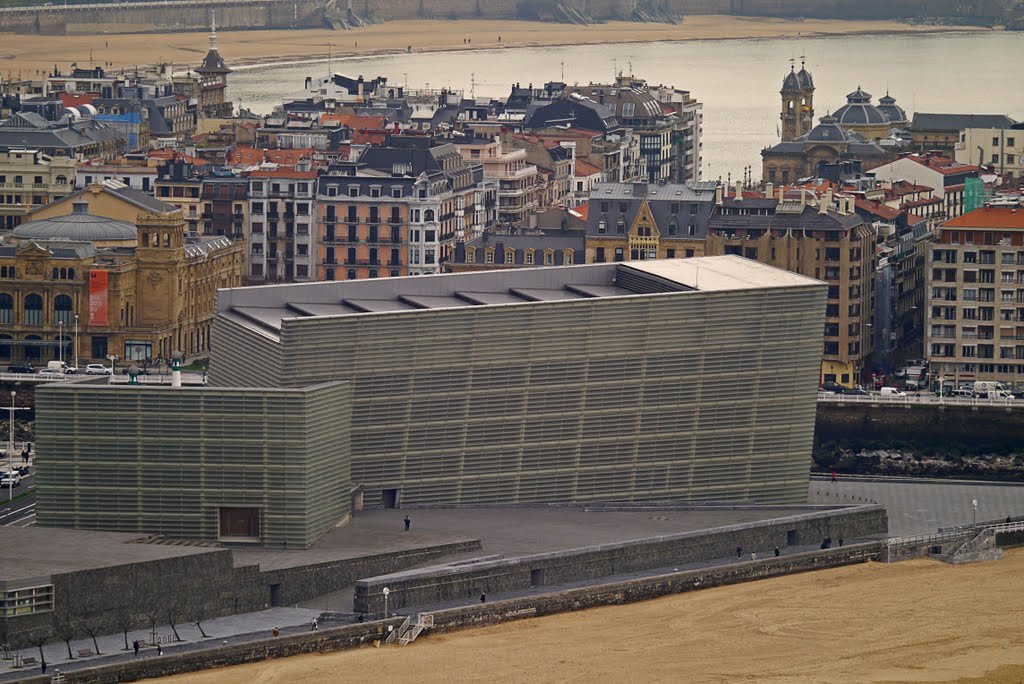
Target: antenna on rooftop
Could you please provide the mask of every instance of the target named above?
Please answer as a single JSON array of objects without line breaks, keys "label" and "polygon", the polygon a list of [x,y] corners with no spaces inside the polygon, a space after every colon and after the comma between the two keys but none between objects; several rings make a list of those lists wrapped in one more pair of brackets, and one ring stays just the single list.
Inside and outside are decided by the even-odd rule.
[{"label": "antenna on rooftop", "polygon": [[475,84],[476,86],[475,77],[475,73],[471,73],[471,99],[475,100]]},{"label": "antenna on rooftop", "polygon": [[564,71],[564,61],[560,62],[561,68],[561,82],[563,83],[565,82]]}]

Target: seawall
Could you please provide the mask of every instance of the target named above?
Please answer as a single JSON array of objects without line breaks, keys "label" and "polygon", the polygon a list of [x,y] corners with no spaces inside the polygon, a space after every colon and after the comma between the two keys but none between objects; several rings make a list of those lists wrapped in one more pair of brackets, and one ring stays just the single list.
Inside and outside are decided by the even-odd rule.
[{"label": "seawall", "polygon": [[[210,9],[216,9],[219,29],[280,29],[329,28],[349,19],[345,0],[217,0],[198,6],[183,0],[169,0],[116,4],[117,12],[110,11],[112,5],[72,4],[51,3],[28,7],[0,9],[0,30],[21,33],[63,34],[208,30]],[[967,4],[953,0],[934,0],[926,5],[914,0],[865,0],[855,3],[832,0],[663,0],[657,7],[676,17],[697,14],[727,14],[736,16],[864,20],[941,19],[952,23],[990,25],[1006,19],[1006,12],[997,0],[979,0]],[[554,20],[556,0],[511,1],[505,0],[359,0],[352,5],[356,17],[378,21],[424,19],[529,19]],[[614,20],[631,14],[635,0],[561,0],[561,4],[576,9],[594,21]]]}]

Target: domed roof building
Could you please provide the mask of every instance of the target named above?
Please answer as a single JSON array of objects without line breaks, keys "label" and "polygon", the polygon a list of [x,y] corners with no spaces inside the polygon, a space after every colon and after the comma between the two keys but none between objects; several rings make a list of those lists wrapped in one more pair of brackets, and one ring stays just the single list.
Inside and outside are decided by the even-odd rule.
[{"label": "domed roof building", "polygon": [[89,206],[88,202],[80,200],[73,203],[73,210],[71,214],[32,221],[16,226],[11,235],[13,242],[44,240],[61,240],[92,243],[96,247],[136,247],[138,239],[138,230],[135,225],[127,222],[88,213]]},{"label": "domed roof building", "polygon": [[792,141],[784,141],[762,151],[763,181],[775,183],[792,183],[801,178],[810,177],[819,173],[821,164],[834,164],[841,161],[858,161],[864,171],[889,161],[887,151],[874,142],[868,142],[860,135],[842,126],[835,115],[826,114],[814,128]]},{"label": "domed roof building", "polygon": [[859,87],[847,96],[847,103],[833,113],[839,125],[848,130],[853,131],[868,139],[882,139],[888,137],[890,130],[889,118],[878,108],[872,104],[870,94],[864,91]]},{"label": "domed roof building", "polygon": [[906,113],[902,108],[897,105],[895,98],[891,97],[888,93],[880,99],[878,108],[888,119],[890,126],[906,126],[909,122]]}]

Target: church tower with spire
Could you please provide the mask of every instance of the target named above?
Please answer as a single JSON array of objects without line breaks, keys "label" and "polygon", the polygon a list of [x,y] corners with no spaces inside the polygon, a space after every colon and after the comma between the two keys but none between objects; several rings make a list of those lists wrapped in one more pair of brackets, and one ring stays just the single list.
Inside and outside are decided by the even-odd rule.
[{"label": "church tower with spire", "polygon": [[783,142],[791,141],[810,131],[814,124],[814,114],[813,101],[814,87],[812,75],[805,68],[804,58],[801,56],[801,68],[799,72],[795,72],[795,67],[791,64],[791,70],[784,79],[780,93],[781,97],[781,138]]},{"label": "church tower with spire", "polygon": [[233,112],[233,106],[226,98],[227,76],[231,71],[220,54],[217,45],[217,37],[215,23],[215,10],[211,10],[211,21],[210,47],[202,63],[195,71],[199,77],[200,86],[199,101],[199,116],[203,118],[229,118]]}]

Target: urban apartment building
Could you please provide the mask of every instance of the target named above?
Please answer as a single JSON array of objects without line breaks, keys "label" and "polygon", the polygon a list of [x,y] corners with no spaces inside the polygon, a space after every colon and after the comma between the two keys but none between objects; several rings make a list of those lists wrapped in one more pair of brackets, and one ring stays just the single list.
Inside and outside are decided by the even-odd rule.
[{"label": "urban apartment building", "polygon": [[288,282],[317,280],[317,244],[316,197],[317,171],[278,168],[271,170],[256,170],[249,174],[249,204],[250,230],[248,238],[248,264],[247,281],[252,282]]},{"label": "urban apartment building", "polygon": [[691,182],[686,184],[606,183],[595,185],[589,202],[586,241],[587,263],[703,256],[710,218],[715,208],[716,184],[708,182]]},{"label": "urban apartment building", "polygon": [[741,258],[729,257],[665,260],[221,290],[209,378],[212,385],[301,387],[343,377],[353,382],[351,482],[363,488],[366,504],[468,505],[592,501],[693,500],[798,503],[806,499],[827,286],[812,279]]},{"label": "urban apartment building", "polygon": [[968,187],[973,183],[977,191],[977,196],[972,199],[980,207],[982,182],[979,177],[981,169],[977,166],[961,163],[940,154],[926,153],[908,155],[887,164],[872,169],[872,173],[878,181],[893,183],[905,181],[933,189],[934,196],[942,200],[942,218],[954,218],[973,208],[968,200]]},{"label": "urban apartment building", "polygon": [[7,231],[19,225],[31,210],[61,198],[73,191],[77,161],[70,157],[51,157],[37,150],[29,149],[14,149],[0,152],[0,230]]},{"label": "urban apartment building", "polygon": [[1024,177],[1024,124],[1017,123],[1010,128],[997,129],[981,128],[970,128],[960,131],[960,141],[954,145],[954,155],[957,162],[964,164],[976,164],[980,166],[991,166],[995,172],[1002,176],[1017,179]]},{"label": "urban apartment building", "polygon": [[456,244],[481,234],[488,223],[487,191],[481,164],[467,164],[454,144],[437,144],[428,137],[391,138],[387,147],[367,149],[356,162],[336,164],[320,178],[317,192],[321,227],[319,265],[322,280],[348,280],[439,273],[443,263],[454,254]]},{"label": "urban apartment building", "polygon": [[957,383],[974,380],[991,380],[1019,386],[1024,383],[1024,207],[984,207],[946,222],[939,227],[934,244],[930,245],[928,308],[926,347],[933,377]]},{"label": "urban apartment building", "polygon": [[873,333],[876,231],[855,213],[852,199],[841,197],[835,205],[829,190],[816,208],[803,200],[780,200],[770,197],[745,197],[740,193],[723,199],[710,220],[705,254],[710,255],[731,254],[755,260],[827,282],[827,302],[825,306],[824,341],[820,380],[835,382],[850,387],[866,381],[869,369],[866,363],[873,351]]},{"label": "urban apartment building", "polygon": [[490,138],[459,139],[457,146],[464,160],[470,164],[483,164],[483,178],[493,180],[497,185],[497,221],[502,224],[514,224],[526,220],[530,214],[541,207],[542,184],[537,167],[527,162],[527,151],[523,149],[505,150],[500,137]]}]

